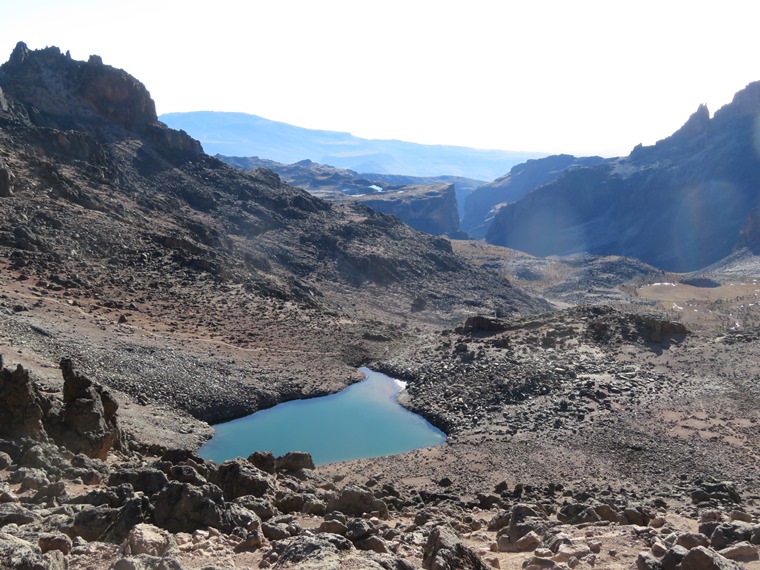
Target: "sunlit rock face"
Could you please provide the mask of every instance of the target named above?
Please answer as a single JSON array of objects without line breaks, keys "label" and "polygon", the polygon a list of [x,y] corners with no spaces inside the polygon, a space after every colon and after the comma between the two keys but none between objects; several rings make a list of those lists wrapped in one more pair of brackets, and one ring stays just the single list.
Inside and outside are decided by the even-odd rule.
[{"label": "sunlit rock face", "polygon": [[701,106],[677,132],[649,147],[637,146],[628,157],[607,160],[598,165],[570,170],[555,180],[533,191],[517,202],[504,207],[495,217],[486,235],[487,241],[540,255],[564,254],[583,251],[598,254],[614,254],[635,257],[666,270],[689,271],[701,268],[721,259],[746,242],[751,213],[760,204],[760,160],[758,152],[758,117],[760,113],[760,81],[748,86],[710,119],[707,107]]}]

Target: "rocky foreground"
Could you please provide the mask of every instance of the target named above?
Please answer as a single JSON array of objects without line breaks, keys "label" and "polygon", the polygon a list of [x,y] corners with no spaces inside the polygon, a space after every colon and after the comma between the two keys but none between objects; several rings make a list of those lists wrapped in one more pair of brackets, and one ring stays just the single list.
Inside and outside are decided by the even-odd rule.
[{"label": "rocky foreground", "polygon": [[733,482],[684,478],[676,492],[644,495],[635,490],[603,485],[573,486],[500,483],[475,494],[461,495],[449,491],[452,481],[440,480],[438,492],[419,488],[379,475],[359,483],[315,470],[309,454],[296,452],[277,458],[265,451],[217,464],[186,450],[167,450],[159,457],[141,454],[118,423],[118,406],[107,390],[74,371],[69,360],[60,363],[64,380],[62,394],[42,392],[22,366],[0,373],[0,481],[0,559],[6,568],[40,569],[87,568],[139,569],[146,568],[382,568],[389,569],[574,568],[580,565],[605,568],[680,569],[759,567],[760,513],[756,499],[743,497]]}]

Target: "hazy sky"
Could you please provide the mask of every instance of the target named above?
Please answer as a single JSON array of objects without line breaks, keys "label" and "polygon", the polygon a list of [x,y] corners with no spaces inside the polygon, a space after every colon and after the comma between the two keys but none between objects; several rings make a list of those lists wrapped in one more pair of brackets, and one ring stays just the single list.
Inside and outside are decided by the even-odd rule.
[{"label": "hazy sky", "polygon": [[714,112],[750,81],[760,80],[760,3],[755,1],[541,0],[508,1],[460,0],[346,0],[207,1],[139,0],[0,0],[0,60],[6,60],[19,39],[35,50],[53,44],[80,60],[97,53],[107,64],[125,69],[148,86],[160,112],[203,110],[241,111],[305,127],[346,131],[358,136],[513,150],[625,156],[636,143],[651,144],[675,131],[702,102]]}]

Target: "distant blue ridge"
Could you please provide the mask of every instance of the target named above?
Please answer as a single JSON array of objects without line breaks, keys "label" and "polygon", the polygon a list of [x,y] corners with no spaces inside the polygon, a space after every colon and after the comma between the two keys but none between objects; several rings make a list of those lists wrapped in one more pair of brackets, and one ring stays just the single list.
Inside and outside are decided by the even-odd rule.
[{"label": "distant blue ridge", "polygon": [[456,146],[428,145],[392,140],[372,140],[355,137],[349,133],[307,129],[243,113],[199,111],[193,112],[163,114],[158,118],[172,128],[183,130],[201,142],[206,154],[245,157],[255,156],[287,164],[291,164],[305,159],[362,173],[397,174],[411,176],[438,176],[445,175],[460,176],[480,180],[492,180],[506,174],[512,167],[529,159],[543,157],[547,154],[496,150],[483,150]]}]

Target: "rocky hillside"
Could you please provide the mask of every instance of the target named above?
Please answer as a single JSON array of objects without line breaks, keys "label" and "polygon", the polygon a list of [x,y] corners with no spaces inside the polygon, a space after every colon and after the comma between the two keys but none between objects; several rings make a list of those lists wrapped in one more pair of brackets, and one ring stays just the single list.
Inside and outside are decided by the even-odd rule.
[{"label": "rocky hillside", "polygon": [[435,235],[455,234],[459,226],[458,208],[454,183],[429,182],[414,184],[415,177],[402,177],[413,181],[406,184],[394,184],[361,176],[353,171],[320,164],[307,160],[288,165],[254,157],[246,158],[217,156],[228,164],[247,170],[267,167],[291,184],[329,201],[354,201],[365,204],[376,211],[395,215],[414,229]]},{"label": "rocky hillside", "polygon": [[[354,203],[330,204],[284,183],[271,171],[244,173],[204,154],[197,140],[161,125],[146,87],[127,73],[107,66],[95,55],[87,62],[74,61],[54,47],[32,52],[20,43],[0,70],[0,169],[2,173],[0,247],[7,312],[2,325],[11,345],[22,342],[54,360],[71,353],[86,373],[108,373],[110,385],[149,402],[169,402],[204,419],[222,419],[301,394],[325,393],[357,378],[353,367],[387,346],[371,338],[401,341],[410,322],[423,327],[477,311],[506,313],[543,308],[495,274],[472,266],[454,254],[448,241],[415,231],[394,218]],[[151,364],[159,337],[169,352]],[[324,373],[317,379],[309,370],[318,361]],[[126,336],[104,331],[118,322]],[[83,317],[76,332],[64,323]]]},{"label": "rocky hillside", "polygon": [[554,180],[571,168],[594,165],[604,161],[598,157],[588,157],[580,158],[569,155],[554,155],[548,157],[530,160],[515,166],[506,174],[489,183],[482,185],[468,195],[464,203],[464,212],[461,223],[461,229],[475,237],[483,237],[496,213],[505,204],[516,202],[532,190]]},{"label": "rocky hillside", "polygon": [[757,181],[760,177],[760,160],[756,149],[755,118],[760,108],[760,83],[753,83],[735,95],[733,101],[719,110],[711,118],[706,107],[701,106],[675,134],[649,147],[637,146],[627,158],[607,160],[596,166],[572,169],[553,181],[533,191],[521,200],[502,209],[494,219],[486,235],[489,242],[540,255],[586,252],[630,256],[665,270],[693,271],[720,260],[738,247],[752,243],[759,199]]}]

